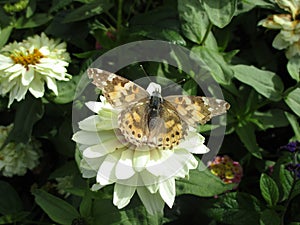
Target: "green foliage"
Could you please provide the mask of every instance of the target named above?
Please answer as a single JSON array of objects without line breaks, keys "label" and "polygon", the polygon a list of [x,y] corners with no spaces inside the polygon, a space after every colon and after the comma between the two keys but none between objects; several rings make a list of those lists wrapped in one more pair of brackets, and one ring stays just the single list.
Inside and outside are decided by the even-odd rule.
[{"label": "green foliage", "polygon": [[[282,150],[281,146],[285,145],[290,141],[300,141],[300,54],[287,59],[284,49],[279,50],[272,47],[272,43],[279,30],[270,30],[258,25],[259,21],[273,14],[289,14],[272,1],[266,0],[188,0],[152,0],[148,1],[136,0],[50,0],[10,1],[0,0],[0,54],[3,46],[14,41],[21,41],[27,37],[44,32],[50,37],[59,39],[67,43],[67,49],[71,57],[68,73],[73,76],[69,82],[57,81],[58,96],[48,89],[43,97],[37,99],[28,93],[25,98],[19,102],[15,101],[10,108],[6,108],[8,95],[0,97],[0,126],[14,123],[14,127],[0,151],[8,142],[27,143],[33,138],[40,141],[42,154],[39,166],[23,176],[8,178],[1,175],[0,188],[0,224],[59,224],[154,225],[199,224],[203,223],[218,225],[228,224],[241,225],[300,225],[299,211],[300,187],[299,178],[287,167],[292,163],[299,162],[299,155]],[[177,52],[170,49],[170,54],[177,64],[178,69],[165,63],[151,62],[142,62],[146,72],[161,79],[167,78],[179,83],[189,95],[203,95],[197,85],[197,78],[206,79],[208,75],[197,71],[182,71],[184,63],[204,62],[203,69],[208,70],[212,78],[222,88],[224,99],[232,105],[227,114],[227,120],[220,118],[220,125],[214,126],[207,124],[199,129],[207,139],[211,129],[218,131],[227,124],[226,133],[219,155],[229,155],[243,166],[243,176],[239,185],[225,183],[207,169],[203,170],[191,170],[188,177],[176,180],[176,199],[172,209],[165,207],[163,215],[149,215],[136,193],[129,205],[122,209],[113,206],[113,186],[106,186],[96,192],[89,190],[95,182],[94,178],[84,179],[78,169],[82,155],[81,149],[77,149],[71,138],[73,133],[72,121],[72,102],[86,83],[81,81],[85,71],[95,59],[108,51],[124,44],[145,39],[162,40],[187,48],[190,52],[190,59],[186,60]],[[119,73],[131,80],[145,76],[136,63],[122,69]],[[76,109],[84,111],[88,97],[75,98]],[[59,190],[57,178],[70,178],[70,186],[65,186]],[[0,156],[0,173],[2,169],[3,160]],[[214,89],[209,87],[209,91],[214,95]],[[151,52],[160,50],[150,48]],[[116,63],[113,58],[109,64]]]}]

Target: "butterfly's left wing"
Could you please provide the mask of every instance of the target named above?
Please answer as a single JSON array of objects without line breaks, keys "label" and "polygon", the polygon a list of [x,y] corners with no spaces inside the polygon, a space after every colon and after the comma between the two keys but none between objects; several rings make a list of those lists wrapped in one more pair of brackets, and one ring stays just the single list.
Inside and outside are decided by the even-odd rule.
[{"label": "butterfly's left wing", "polygon": [[136,102],[144,98],[149,96],[148,92],[145,89],[123,77],[117,75],[113,73],[96,68],[89,68],[87,71],[88,77],[93,79],[92,83],[96,85],[100,89],[101,89],[104,96],[110,104],[116,107],[120,107],[124,108],[133,102]]},{"label": "butterfly's left wing", "polygon": [[196,127],[199,123],[204,124],[212,118],[212,117],[223,114],[229,109],[230,105],[226,101],[210,97],[192,96],[175,95],[171,96],[168,96],[163,99],[167,100],[174,106],[181,117],[189,126]]}]

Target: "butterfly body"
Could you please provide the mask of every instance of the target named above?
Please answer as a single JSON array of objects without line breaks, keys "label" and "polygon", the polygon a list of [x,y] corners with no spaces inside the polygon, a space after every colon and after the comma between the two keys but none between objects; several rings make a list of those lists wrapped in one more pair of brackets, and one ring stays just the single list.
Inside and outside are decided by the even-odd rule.
[{"label": "butterfly body", "polygon": [[171,149],[178,144],[187,134],[189,126],[195,127],[199,124],[204,124],[214,116],[225,113],[229,106],[227,102],[219,99],[196,96],[173,95],[162,98],[159,84],[151,83],[146,90],[134,83],[122,77],[106,71],[94,68],[88,70],[88,76],[93,79],[94,84],[101,89],[108,102],[114,107],[121,110],[118,116],[118,126],[121,132],[129,143],[138,146],[146,145],[153,148]]}]

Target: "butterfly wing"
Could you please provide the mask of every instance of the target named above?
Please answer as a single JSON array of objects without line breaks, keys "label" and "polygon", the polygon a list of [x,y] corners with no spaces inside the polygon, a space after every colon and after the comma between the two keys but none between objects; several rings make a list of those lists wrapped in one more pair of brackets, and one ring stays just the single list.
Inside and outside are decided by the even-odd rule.
[{"label": "butterfly wing", "polygon": [[93,79],[92,83],[96,85],[100,89],[101,89],[104,96],[110,104],[116,107],[125,107],[133,102],[136,102],[144,98],[149,96],[148,92],[144,89],[138,85],[122,77],[112,73],[100,69],[94,68],[87,69],[88,77]]},{"label": "butterfly wing", "polygon": [[208,121],[213,117],[225,113],[229,109],[230,105],[226,101],[214,98],[209,97],[193,96],[174,95],[172,96],[168,96],[163,99],[167,100],[174,106],[181,117],[189,126],[196,127],[199,123],[204,124]]},{"label": "butterfly wing", "polygon": [[[127,141],[137,146],[146,145],[153,147],[167,149],[172,149],[176,145],[178,145],[181,139],[183,139],[186,134],[187,127],[185,122],[182,121],[175,108],[172,104],[167,101],[162,102],[159,109],[159,113],[157,117],[151,117],[150,113],[149,98],[141,99],[138,103],[133,104],[128,108],[122,111],[119,116],[118,119],[119,128]],[[150,119],[152,124],[153,125],[149,126]]]}]

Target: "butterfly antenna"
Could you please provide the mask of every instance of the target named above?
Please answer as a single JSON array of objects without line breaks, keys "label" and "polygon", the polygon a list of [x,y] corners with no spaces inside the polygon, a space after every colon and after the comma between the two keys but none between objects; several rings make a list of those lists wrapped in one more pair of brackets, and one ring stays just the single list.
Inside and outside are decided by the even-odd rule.
[{"label": "butterfly antenna", "polygon": [[145,70],[143,66],[143,65],[140,64],[140,67],[143,72],[149,80],[151,82],[152,82],[149,75]]},{"label": "butterfly antenna", "polygon": [[162,90],[169,88],[175,87],[179,84],[183,83],[187,80],[184,78],[183,79],[175,83],[169,85],[161,89],[164,89]]}]

